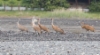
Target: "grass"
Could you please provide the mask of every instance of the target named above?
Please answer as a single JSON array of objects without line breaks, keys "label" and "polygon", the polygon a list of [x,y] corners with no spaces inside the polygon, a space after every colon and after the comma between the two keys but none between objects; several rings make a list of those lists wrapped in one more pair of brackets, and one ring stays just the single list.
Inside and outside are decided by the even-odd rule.
[{"label": "grass", "polygon": [[99,16],[100,13],[95,13],[83,12],[74,11],[70,11],[62,9],[63,10],[54,10],[52,13],[53,17],[57,16],[55,17],[68,18],[76,18],[80,19],[81,18],[82,19],[83,18],[87,19],[85,18],[90,19],[100,19],[100,14]]},{"label": "grass", "polygon": [[99,16],[100,13],[91,13],[83,12],[73,11],[69,11],[62,9],[61,10],[47,11],[0,11],[0,17],[27,17],[38,16],[44,18],[69,18],[82,19],[82,18],[85,19],[83,18],[88,19],[100,19],[100,14]]}]

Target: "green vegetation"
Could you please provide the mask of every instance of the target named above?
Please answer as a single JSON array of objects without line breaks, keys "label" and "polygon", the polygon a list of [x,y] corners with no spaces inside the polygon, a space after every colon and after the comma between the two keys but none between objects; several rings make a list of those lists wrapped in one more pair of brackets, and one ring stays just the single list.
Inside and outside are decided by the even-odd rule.
[{"label": "green vegetation", "polygon": [[21,12],[17,11],[9,11],[3,12],[5,11],[0,11],[0,16],[3,17],[28,17],[37,16],[43,18],[69,18],[82,19],[82,18],[85,19],[83,18],[87,19],[85,18],[90,19],[88,18],[93,19],[100,19],[100,14],[99,16],[100,13],[91,13],[83,12],[79,12],[73,11],[73,12],[65,10],[66,9],[58,9],[60,10],[48,11],[19,11]]},{"label": "green vegetation", "polygon": [[43,8],[48,11],[50,11],[54,9],[63,8],[61,7],[68,8],[69,7],[69,3],[65,0],[22,0],[22,4],[24,4],[24,6],[32,8]]},{"label": "green vegetation", "polygon": [[[28,7],[25,9],[27,10],[27,8],[32,8],[30,9],[33,10],[33,8],[38,8],[39,11],[41,8],[44,8],[44,10],[49,11],[53,11],[55,9],[59,9],[66,8],[70,7],[70,5],[67,0],[0,0],[0,6],[4,6],[4,10],[5,10],[5,6],[9,6],[13,8],[13,6],[17,6],[18,8],[18,10],[20,10],[20,6]],[[91,2],[89,6],[90,12],[100,12],[100,0],[91,0]]]},{"label": "green vegetation", "polygon": [[96,1],[97,0],[92,0],[92,1],[89,7],[91,13],[92,12],[100,12],[100,0]]},{"label": "green vegetation", "polygon": [[[15,5],[16,6],[18,7],[18,10],[20,10],[21,5],[22,6],[26,7],[26,11],[4,11],[0,11],[0,16],[3,17],[25,17],[38,16],[44,18],[53,18],[51,17],[56,18],[87,18],[96,19],[100,19],[100,14],[99,16],[100,12],[99,14],[100,10],[100,1],[99,3],[100,0],[98,0],[98,2],[95,1],[97,0],[93,0],[90,5],[89,7],[90,11],[91,12],[80,12],[74,11],[70,12],[72,11],[67,11],[66,8],[68,8],[70,6],[67,0],[0,0],[0,6],[4,6],[4,9],[6,5],[7,6],[13,7],[11,8],[12,10]],[[33,11],[33,8],[38,8],[39,9],[44,8],[45,11],[39,11],[41,10],[35,11]],[[27,8],[31,8],[31,11],[28,11]],[[63,8],[65,9],[62,9]],[[95,13],[92,13],[93,12]]]},{"label": "green vegetation", "polygon": [[[33,9],[34,8],[39,8],[37,9],[44,8],[44,10],[50,11],[54,9],[63,8],[68,8],[69,7],[69,3],[65,0],[0,0],[0,6],[3,6],[4,4],[4,7],[7,6],[11,6],[11,7],[15,6],[19,7],[19,11],[20,10],[20,6],[22,6]],[[6,9],[4,9],[4,10],[5,10]]]},{"label": "green vegetation", "polygon": [[[44,8],[44,10],[49,11],[51,11],[55,9],[67,8],[71,6],[70,5],[67,0],[0,0],[0,6],[4,6],[4,10],[5,10],[5,6],[11,6],[13,9],[13,6],[17,6],[20,11],[20,6],[25,6],[23,7],[31,8],[32,11],[34,7],[35,8],[39,8],[38,9]],[[89,7],[91,13],[92,12],[100,12],[100,0],[91,0],[91,3]],[[26,8],[26,10],[27,10],[27,9]]]}]

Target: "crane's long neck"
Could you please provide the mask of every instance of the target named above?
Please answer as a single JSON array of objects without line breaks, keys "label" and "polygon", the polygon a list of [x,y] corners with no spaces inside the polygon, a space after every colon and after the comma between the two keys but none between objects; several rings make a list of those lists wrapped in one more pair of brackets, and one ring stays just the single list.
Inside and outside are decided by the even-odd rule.
[{"label": "crane's long neck", "polygon": [[19,21],[18,19],[17,25],[19,25]]},{"label": "crane's long neck", "polygon": [[32,25],[35,26],[36,26],[35,22],[33,21],[32,20]]},{"label": "crane's long neck", "polygon": [[85,25],[82,21],[81,26]]},{"label": "crane's long neck", "polygon": [[38,21],[38,24],[40,24],[40,18]]}]

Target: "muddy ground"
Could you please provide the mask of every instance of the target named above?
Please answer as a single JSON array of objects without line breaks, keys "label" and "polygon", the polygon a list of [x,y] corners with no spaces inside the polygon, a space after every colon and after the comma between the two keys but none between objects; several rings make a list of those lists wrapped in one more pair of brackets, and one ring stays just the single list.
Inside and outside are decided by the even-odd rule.
[{"label": "muddy ground", "polygon": [[[55,30],[54,32],[51,26],[51,19],[46,19],[48,18],[41,19],[41,24],[42,24],[46,26],[50,29],[50,33],[48,35],[45,33],[39,34],[41,35],[36,35],[36,34],[31,26],[31,19],[29,19],[25,18],[21,19],[20,24],[24,25],[25,26],[29,29],[29,30],[28,34],[27,32],[20,32],[18,28],[17,27],[16,23],[18,20],[18,18],[14,19],[16,18],[1,18],[0,21],[0,31],[1,29],[0,34],[0,39],[1,43],[3,40],[4,42],[7,41],[100,41],[100,20],[85,20],[81,19],[83,20],[77,19],[56,19],[54,20],[54,24],[57,25],[63,29],[64,29],[64,30],[66,34],[63,35],[58,33],[55,33]],[[86,23],[94,26],[96,30],[95,32],[86,32],[86,30],[82,29],[80,25],[80,22],[84,22]]]}]

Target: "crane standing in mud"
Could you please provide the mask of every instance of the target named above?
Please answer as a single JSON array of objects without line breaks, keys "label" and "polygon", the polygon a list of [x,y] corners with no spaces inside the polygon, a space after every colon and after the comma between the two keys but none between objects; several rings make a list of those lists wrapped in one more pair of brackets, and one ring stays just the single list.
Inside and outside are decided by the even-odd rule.
[{"label": "crane standing in mud", "polygon": [[28,29],[24,26],[19,23],[20,18],[17,23],[17,26],[20,31],[24,31],[28,32]]},{"label": "crane standing in mud", "polygon": [[41,33],[41,29],[38,24],[37,26],[36,24],[34,23],[38,21],[37,20],[34,16],[32,19],[32,26],[35,31],[36,33],[37,31],[37,35],[40,35]]},{"label": "crane standing in mud", "polygon": [[81,22],[81,27],[87,31],[95,32],[95,28],[93,26],[86,24],[83,22]]},{"label": "crane standing in mud", "polygon": [[40,18],[38,18],[38,24],[41,29],[42,30],[48,33],[49,33],[49,29],[45,26],[41,24],[40,23]]},{"label": "crane standing in mud", "polygon": [[50,20],[52,20],[51,24],[54,31],[55,30],[57,32],[62,33],[60,34],[64,34],[64,30],[57,26],[53,24],[53,18]]}]

